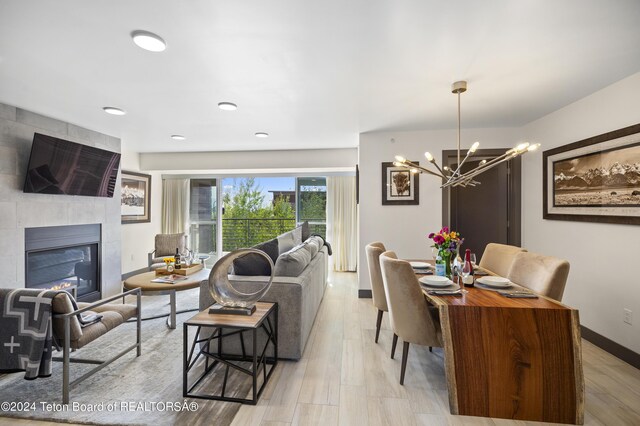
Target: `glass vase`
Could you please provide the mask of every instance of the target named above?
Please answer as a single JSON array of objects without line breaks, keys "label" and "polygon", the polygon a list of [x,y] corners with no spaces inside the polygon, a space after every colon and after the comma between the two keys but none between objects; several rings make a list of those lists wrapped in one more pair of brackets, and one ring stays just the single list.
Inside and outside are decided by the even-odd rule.
[{"label": "glass vase", "polygon": [[447,250],[440,250],[440,251],[439,255],[444,262],[445,266],[445,275],[449,278],[451,278],[452,273],[451,272],[451,262],[453,257],[451,252]]}]

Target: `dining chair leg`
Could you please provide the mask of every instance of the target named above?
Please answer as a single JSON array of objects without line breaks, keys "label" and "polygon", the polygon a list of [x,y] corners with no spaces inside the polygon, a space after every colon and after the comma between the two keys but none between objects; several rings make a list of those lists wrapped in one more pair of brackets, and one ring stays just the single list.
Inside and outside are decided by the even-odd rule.
[{"label": "dining chair leg", "polygon": [[394,333],[392,342],[391,355],[391,359],[394,359],[395,352],[398,339],[398,336]]},{"label": "dining chair leg", "polygon": [[382,320],[383,316],[383,312],[382,310],[378,310],[377,320],[376,322],[376,326],[375,343],[378,343],[378,341],[381,325]]},{"label": "dining chair leg", "polygon": [[433,349],[430,345],[429,347],[429,352],[432,352],[433,350]]},{"label": "dining chair leg", "polygon": [[404,342],[403,347],[403,353],[402,358],[401,369],[400,384],[404,386],[404,380],[408,355],[409,347],[409,342]]}]

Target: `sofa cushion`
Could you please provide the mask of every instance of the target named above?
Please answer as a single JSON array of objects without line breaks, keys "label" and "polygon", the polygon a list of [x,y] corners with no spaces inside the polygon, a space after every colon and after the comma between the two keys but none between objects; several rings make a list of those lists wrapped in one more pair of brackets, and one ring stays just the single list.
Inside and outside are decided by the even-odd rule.
[{"label": "sofa cushion", "polygon": [[282,234],[277,237],[279,254],[284,253],[301,244],[303,240],[302,239],[302,231],[301,226],[288,232]]},{"label": "sofa cushion", "polygon": [[301,244],[286,252],[280,255],[277,260],[275,266],[275,276],[281,276],[294,277],[300,275],[307,266],[311,260],[311,256],[310,251]]},{"label": "sofa cushion", "polygon": [[[233,261],[233,270],[235,275],[256,276],[271,275],[271,267],[266,259],[261,255],[253,253],[249,253]],[[273,239],[251,247],[260,250],[266,253],[272,260],[275,264],[279,254],[279,243],[278,239]]]}]

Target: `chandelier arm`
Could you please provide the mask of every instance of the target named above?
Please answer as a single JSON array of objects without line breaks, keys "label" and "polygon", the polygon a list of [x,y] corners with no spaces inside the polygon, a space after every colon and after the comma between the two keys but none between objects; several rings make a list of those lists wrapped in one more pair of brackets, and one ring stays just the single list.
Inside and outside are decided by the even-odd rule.
[{"label": "chandelier arm", "polygon": [[468,150],[466,155],[462,161],[459,164],[457,168],[453,173],[452,176],[455,176],[461,174],[459,173],[460,171],[462,166],[465,162],[472,154],[471,150]]},{"label": "chandelier arm", "polygon": [[[448,182],[443,186],[450,186],[459,181],[467,179],[471,179],[479,174],[484,172],[504,162],[516,157],[521,154],[508,154],[508,159],[506,154],[498,157],[491,162],[485,163],[483,167],[479,167],[468,172],[451,181],[452,182]],[[501,158],[501,160],[497,161],[498,158]]]},{"label": "chandelier arm", "polygon": [[465,173],[465,175],[472,172],[483,170],[490,166],[494,163],[500,161],[501,161],[506,157],[514,155],[508,151],[503,154],[490,160],[483,164],[478,165],[477,167]]},{"label": "chandelier arm", "polygon": [[444,172],[437,163],[435,159],[435,157],[432,162],[432,163],[438,170],[439,171],[442,178],[447,179],[447,178],[444,173]]},{"label": "chandelier arm", "polygon": [[407,160],[403,163],[402,167],[404,167],[408,169],[414,168],[424,173],[430,174],[437,177],[441,178],[445,178],[445,176],[440,175],[417,164],[413,163]]}]

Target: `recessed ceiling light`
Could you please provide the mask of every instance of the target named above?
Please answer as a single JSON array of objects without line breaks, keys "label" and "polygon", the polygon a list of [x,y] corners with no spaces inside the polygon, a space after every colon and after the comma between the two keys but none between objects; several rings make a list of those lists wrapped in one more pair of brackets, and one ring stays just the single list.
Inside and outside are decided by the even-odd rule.
[{"label": "recessed ceiling light", "polygon": [[182,135],[179,135],[175,134],[177,135],[172,135],[171,138],[175,140],[186,140],[186,137]]},{"label": "recessed ceiling light", "polygon": [[112,107],[106,106],[107,107],[103,107],[103,109],[106,113],[114,115],[118,115],[121,116],[126,114],[126,111],[122,109],[116,107]]},{"label": "recessed ceiling light", "polygon": [[220,109],[228,111],[232,111],[237,109],[237,105],[233,103],[227,102],[221,102],[217,105]]},{"label": "recessed ceiling light", "polygon": [[265,132],[256,132],[254,135],[259,138],[265,138],[269,137],[269,134]]},{"label": "recessed ceiling light", "polygon": [[166,48],[166,44],[164,40],[159,36],[153,33],[147,31],[138,30],[131,32],[131,36],[135,44],[141,48],[153,52],[163,52]]}]

